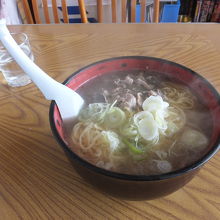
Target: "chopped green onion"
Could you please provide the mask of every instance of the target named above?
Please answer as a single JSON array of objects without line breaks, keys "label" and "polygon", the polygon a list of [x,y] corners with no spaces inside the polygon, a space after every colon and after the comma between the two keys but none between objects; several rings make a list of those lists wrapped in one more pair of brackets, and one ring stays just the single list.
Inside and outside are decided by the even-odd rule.
[{"label": "chopped green onion", "polygon": [[129,147],[130,151],[135,154],[141,154],[144,152],[140,149],[139,149],[134,145],[125,139],[122,139],[122,142]]},{"label": "chopped green onion", "polygon": [[109,128],[116,128],[120,126],[124,123],[126,118],[125,114],[120,108],[116,107],[112,107],[105,115],[104,122],[105,126]]}]

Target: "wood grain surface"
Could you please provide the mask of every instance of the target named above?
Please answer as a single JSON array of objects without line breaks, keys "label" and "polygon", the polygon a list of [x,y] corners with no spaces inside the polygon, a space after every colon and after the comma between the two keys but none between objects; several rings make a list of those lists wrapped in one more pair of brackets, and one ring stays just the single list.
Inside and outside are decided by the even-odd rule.
[{"label": "wood grain surface", "polygon": [[[150,201],[124,201],[99,193],[84,181],[73,169],[53,137],[49,127],[48,113],[50,101],[45,100],[34,84],[18,88],[10,88],[1,77],[0,84],[0,208],[0,219],[116,219],[183,220],[220,220],[220,167],[219,152],[210,160],[193,180],[180,190],[166,197]],[[78,69],[93,62],[103,59],[117,56],[132,55],[154,56],[177,62],[190,68],[204,76],[220,91],[220,45],[219,41],[220,29],[218,24],[77,24],[73,25],[22,25],[9,27],[12,32],[24,32],[29,36],[36,63],[41,67],[51,76],[60,82],[64,81],[69,75]]]}]

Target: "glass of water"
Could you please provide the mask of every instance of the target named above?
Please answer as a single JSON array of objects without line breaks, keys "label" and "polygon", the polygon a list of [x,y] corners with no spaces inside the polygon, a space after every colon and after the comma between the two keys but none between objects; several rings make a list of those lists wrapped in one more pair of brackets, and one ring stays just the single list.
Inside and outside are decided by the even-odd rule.
[{"label": "glass of water", "polygon": [[[24,86],[30,83],[31,81],[30,77],[26,74],[23,71],[18,65],[14,59],[12,58],[8,52],[0,42],[0,70],[2,73],[9,86],[15,87]],[[31,60],[34,60],[34,58],[27,35],[24,33],[11,33],[12,36],[19,46]]]}]

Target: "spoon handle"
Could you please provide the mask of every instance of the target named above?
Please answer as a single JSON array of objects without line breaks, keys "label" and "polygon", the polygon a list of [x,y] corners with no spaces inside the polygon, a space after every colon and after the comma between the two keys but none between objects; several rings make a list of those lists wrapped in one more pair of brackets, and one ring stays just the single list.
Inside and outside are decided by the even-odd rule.
[{"label": "spoon handle", "polygon": [[0,39],[2,43],[21,68],[23,69],[25,73],[29,75],[32,80],[37,86],[44,95],[46,99],[50,100],[54,100],[55,98],[56,92],[57,88],[61,86],[61,87],[64,86],[53,79],[49,76],[31,60],[22,50],[17,44],[13,38],[10,34],[9,31],[4,23],[1,20],[0,25]]}]

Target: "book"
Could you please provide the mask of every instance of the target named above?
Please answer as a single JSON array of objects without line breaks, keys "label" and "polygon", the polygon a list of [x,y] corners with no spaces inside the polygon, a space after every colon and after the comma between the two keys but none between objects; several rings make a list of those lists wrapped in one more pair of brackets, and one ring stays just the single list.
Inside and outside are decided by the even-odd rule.
[{"label": "book", "polygon": [[211,19],[211,22],[220,22],[220,0],[217,0],[215,4]]},{"label": "book", "polygon": [[209,12],[209,8],[211,4],[211,0],[204,0],[202,4],[201,9],[199,20],[201,22],[205,22],[207,21],[207,17]]},{"label": "book", "polygon": [[212,17],[212,13],[213,14],[216,1],[217,0],[212,0],[210,5],[207,17],[207,22],[210,22]]},{"label": "book", "polygon": [[193,21],[195,22],[199,22],[199,17],[200,17],[202,2],[204,1],[200,0],[197,0],[196,8],[194,17]]}]

